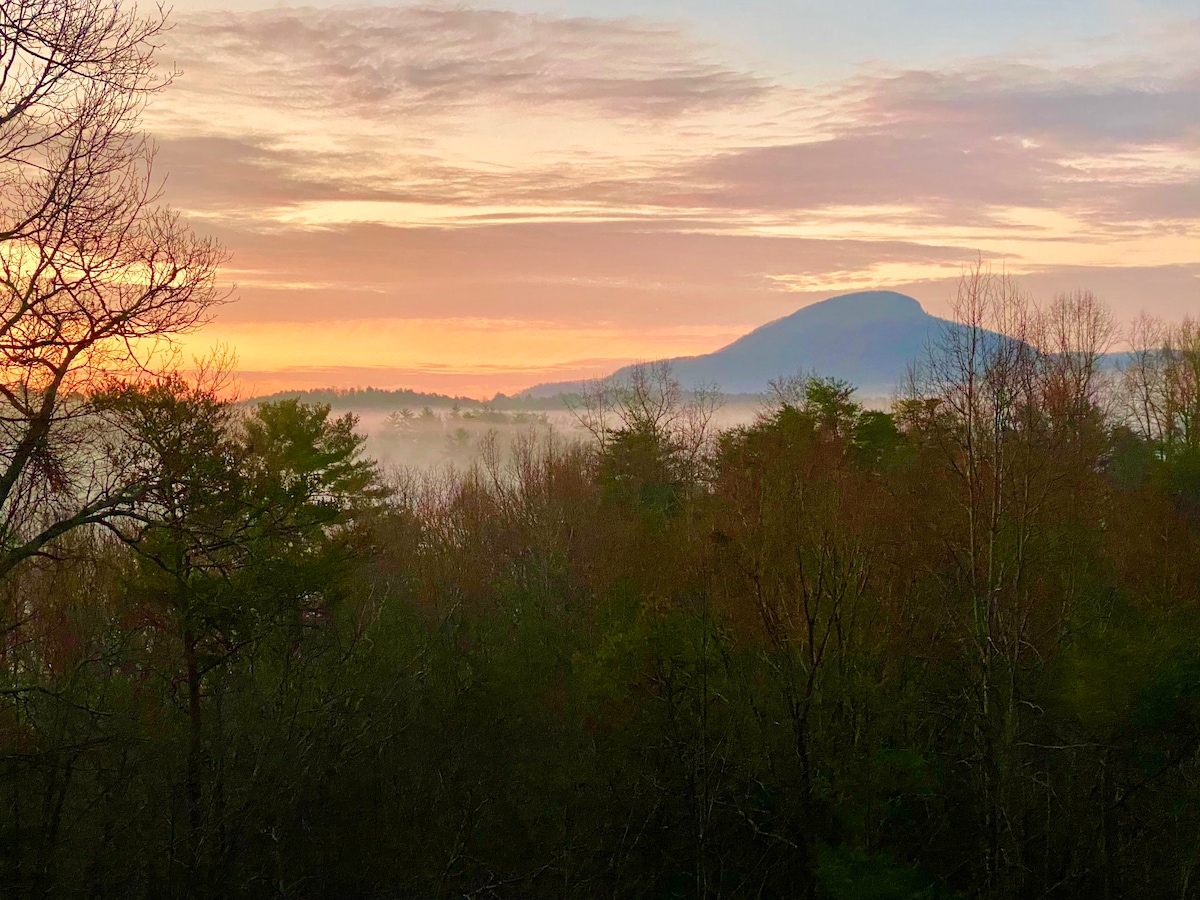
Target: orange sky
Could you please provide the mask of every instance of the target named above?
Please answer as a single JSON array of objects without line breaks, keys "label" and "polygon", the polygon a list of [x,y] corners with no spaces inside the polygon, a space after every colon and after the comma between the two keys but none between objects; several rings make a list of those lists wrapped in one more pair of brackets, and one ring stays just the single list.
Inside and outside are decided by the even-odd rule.
[{"label": "orange sky", "polygon": [[546,381],[601,375],[630,360],[707,352],[765,321],[839,292],[880,286],[906,291],[942,314],[961,266],[979,254],[1042,297],[1081,286],[1095,290],[1125,319],[1145,309],[1170,319],[1200,310],[1200,21],[1183,15],[1109,41],[1095,35],[1047,50],[1029,42],[1005,53],[929,54],[924,59],[837,59],[819,66],[703,36],[705,24],[451,7],[377,6],[183,13],[164,51],[185,73],[148,112],[169,201],[233,251],[227,273],[240,298],[184,346],[191,353],[224,341],[237,352],[249,391],[325,385],[403,387],[485,396]]}]

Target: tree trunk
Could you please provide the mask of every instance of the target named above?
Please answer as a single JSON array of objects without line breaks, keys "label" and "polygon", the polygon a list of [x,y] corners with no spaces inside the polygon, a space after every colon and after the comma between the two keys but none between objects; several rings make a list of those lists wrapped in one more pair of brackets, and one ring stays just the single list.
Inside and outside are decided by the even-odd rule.
[{"label": "tree trunk", "polygon": [[198,862],[202,823],[201,806],[201,761],[202,747],[201,680],[198,664],[194,632],[190,628],[184,631],[184,657],[188,694],[189,740],[186,769],[186,799],[188,828],[187,861],[190,876],[194,876]]}]

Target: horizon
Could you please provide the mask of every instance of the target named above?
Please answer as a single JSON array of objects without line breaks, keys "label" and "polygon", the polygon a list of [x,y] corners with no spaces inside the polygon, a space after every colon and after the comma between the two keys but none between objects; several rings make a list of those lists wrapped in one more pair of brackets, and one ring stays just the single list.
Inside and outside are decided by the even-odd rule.
[{"label": "horizon", "polygon": [[[396,385],[345,382],[341,383],[319,382],[298,386],[283,377],[265,389],[242,391],[247,373],[252,377],[263,373],[248,373],[239,368],[230,369],[233,380],[230,387],[239,397],[239,402],[254,402],[279,396],[325,394],[335,395],[394,395],[408,393],[441,401],[463,401],[483,405],[506,401],[545,403],[577,394],[577,387],[613,380],[632,367],[666,363],[672,366],[705,357],[711,358],[751,335],[763,332],[794,318],[807,309],[828,303],[885,295],[915,304],[918,318],[926,317],[933,322],[949,323],[959,321],[950,316],[933,316],[916,298],[884,288],[816,299],[782,316],[754,326],[713,351],[695,356],[651,359],[633,359],[592,377],[537,382],[510,392],[499,390],[488,393],[455,393],[451,390],[423,389],[404,384]],[[870,400],[872,409],[887,391],[881,391],[879,384],[859,384],[852,379],[848,382],[860,401]],[[770,393],[768,387],[758,391],[727,390],[719,383],[709,383],[706,389],[714,389],[720,397],[736,399],[760,398]],[[1123,356],[1129,349],[1125,324],[1117,322],[1118,334],[1102,355],[1112,358]],[[777,378],[789,378],[807,373],[821,378],[831,373],[802,367],[776,373]],[[698,385],[680,384],[685,392],[701,389]],[[547,388],[565,388],[559,394],[545,393]]]},{"label": "horizon", "polygon": [[466,6],[411,4],[284,6],[229,0],[187,0],[177,6],[161,59],[183,73],[146,111],[168,202],[233,252],[223,275],[238,297],[183,345],[192,354],[222,343],[234,349],[253,391],[363,385],[485,397],[543,383],[600,377],[633,361],[702,355],[811,303],[862,289],[891,289],[913,296],[931,315],[946,316],[959,270],[976,258],[1014,275],[1041,301],[1074,289],[1091,289],[1125,322],[1143,312],[1175,320],[1200,306],[1200,17],[1184,3],[941,6],[852,2],[833,9],[761,1],[730,11],[710,2],[592,3],[585,0],[522,0]]}]

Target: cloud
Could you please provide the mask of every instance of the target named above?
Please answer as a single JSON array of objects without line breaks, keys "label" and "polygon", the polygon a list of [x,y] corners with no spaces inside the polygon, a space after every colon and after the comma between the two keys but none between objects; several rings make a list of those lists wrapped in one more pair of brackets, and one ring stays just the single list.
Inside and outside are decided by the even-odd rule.
[{"label": "cloud", "polygon": [[856,78],[830,92],[831,115],[826,134],[792,143],[749,146],[686,165],[675,180],[691,187],[676,193],[681,202],[733,209],[816,210],[831,207],[905,207],[911,221],[940,219],[960,224],[1002,224],[1005,211],[1016,207],[1041,208],[1078,216],[1096,227],[1155,218],[1200,221],[1200,155],[1200,65],[1170,76],[1140,77],[1136,71],[1113,75],[1101,70],[1052,71],[991,61],[956,71],[895,73]]},{"label": "cloud", "polygon": [[693,169],[692,180],[714,186],[702,196],[709,204],[744,208],[809,210],[835,206],[920,206],[923,215],[941,214],[961,222],[978,221],[987,207],[1040,206],[1054,201],[1043,192],[1046,183],[1067,174],[1053,154],[1021,147],[1018,142],[928,128],[921,135],[899,131],[861,131],[825,140],[780,146],[756,147],[718,157]]},{"label": "cloud", "polygon": [[[484,9],[409,6],[356,9],[280,9],[249,13],[195,14],[183,20],[172,45],[188,75],[178,83],[191,94],[171,108],[191,125],[166,131],[163,159],[177,174],[179,203],[194,211],[286,210],[293,225],[371,218],[465,224],[490,216],[559,219],[585,216],[690,218],[693,227],[728,228],[733,212],[796,215],[837,208],[844,218],[889,216],[896,225],[953,224],[1013,229],[1012,208],[1056,210],[1079,218],[1095,229],[1120,229],[1147,219],[1195,220],[1193,198],[1200,184],[1200,68],[1183,37],[1170,54],[1060,69],[989,58],[938,71],[872,71],[822,89],[787,87],[718,62],[719,51],[690,40],[680,29],[646,21],[553,17]],[[216,100],[227,107],[238,134],[204,134],[200,111]],[[604,128],[641,119],[674,123],[616,133]],[[707,117],[717,109],[741,117],[736,124]],[[764,114],[756,127],[750,107]],[[742,139],[730,148],[727,132]]]},{"label": "cloud", "polygon": [[1021,277],[1022,286],[1042,299],[1084,288],[1091,289],[1123,319],[1130,320],[1143,311],[1167,320],[1177,321],[1185,316],[1195,317],[1200,307],[1200,261],[1188,264],[1143,267],[1114,265],[1105,267],[1051,266],[1036,268]]},{"label": "cloud", "polygon": [[209,213],[230,208],[285,206],[303,202],[357,198],[378,198],[390,195],[373,190],[359,179],[347,176],[357,168],[355,158],[340,154],[332,158],[328,155],[275,148],[251,135],[240,138],[201,135],[160,138],[156,166],[168,175],[172,200]]},{"label": "cloud", "polygon": [[206,85],[218,84],[224,93],[277,103],[296,110],[339,110],[374,119],[393,119],[400,115],[443,114],[467,107],[486,107],[498,102],[516,107],[587,107],[622,116],[660,118],[760,99],[772,87],[767,80],[712,60],[712,49],[689,39],[677,28],[647,21],[549,17],[497,10],[418,6],[396,7],[377,6],[357,9],[278,9],[249,13],[195,14],[182,18],[170,46],[185,71],[198,71]]},{"label": "cloud", "polygon": [[786,297],[786,277],[819,286],[825,278],[844,279],[844,273],[885,265],[895,272],[941,270],[952,273],[972,255],[960,248],[899,241],[837,240],[706,233],[686,229],[686,223],[656,222],[635,230],[625,223],[542,223],[481,225],[469,228],[409,228],[354,224],[321,230],[263,231],[216,229],[217,235],[237,250],[229,275],[239,283],[243,301],[223,311],[223,318],[301,320],[326,317],[332,307],[348,317],[437,315],[526,318],[584,324],[608,321],[662,325],[678,321],[682,309],[704,322],[743,326],[787,311],[794,301]]},{"label": "cloud", "polygon": [[374,147],[323,149],[290,147],[277,136],[248,133],[236,137],[199,134],[168,135],[159,139],[156,167],[167,175],[170,200],[206,217],[223,214],[245,221],[247,210],[274,212],[315,203],[350,202],[443,205],[483,203],[501,196],[513,199],[540,181],[537,173],[491,174],[441,162],[420,154],[386,153]]},{"label": "cloud", "polygon": [[[858,115],[875,127],[912,128],[932,125],[951,126],[964,130],[1052,142],[1058,146],[1091,149],[1197,140],[1200,134],[1200,66],[1167,75],[1151,75],[1128,66],[1115,73],[1103,66],[1085,69],[1052,70],[985,60],[959,70],[903,72],[853,80],[842,89],[846,100],[856,105]],[[1142,60],[1142,70],[1152,68],[1154,60]]]}]

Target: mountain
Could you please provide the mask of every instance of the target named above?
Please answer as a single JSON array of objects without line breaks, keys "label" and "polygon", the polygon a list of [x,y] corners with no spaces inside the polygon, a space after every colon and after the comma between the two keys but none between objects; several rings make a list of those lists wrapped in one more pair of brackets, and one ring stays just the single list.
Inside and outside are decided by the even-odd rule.
[{"label": "mountain", "polygon": [[[872,291],[843,295],[807,306],[785,317],[766,324],[711,354],[670,359],[675,377],[684,387],[714,383],[725,393],[757,393],[766,390],[772,379],[810,371],[847,380],[858,387],[861,394],[890,393],[904,376],[910,363],[920,358],[928,341],[946,327],[962,327],[926,313],[916,299],[893,291]],[[525,395],[543,397],[579,391],[582,382],[539,385],[526,391]],[[628,371],[628,367],[613,374],[618,378]]]}]

